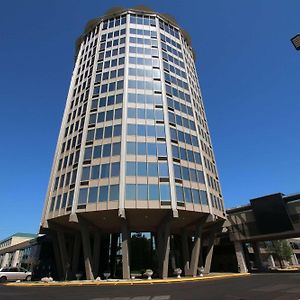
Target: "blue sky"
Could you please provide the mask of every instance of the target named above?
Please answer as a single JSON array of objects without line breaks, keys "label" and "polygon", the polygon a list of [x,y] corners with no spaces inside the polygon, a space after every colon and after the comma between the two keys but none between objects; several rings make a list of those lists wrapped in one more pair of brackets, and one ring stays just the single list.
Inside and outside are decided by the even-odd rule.
[{"label": "blue sky", "polygon": [[[289,39],[300,31],[300,2],[296,0],[281,1],[277,0],[258,0],[244,1],[236,0],[186,1],[165,0],[142,2],[155,10],[173,15],[181,26],[190,33],[197,56],[197,66],[226,206],[231,207],[246,203],[251,198],[276,192],[291,193],[300,192],[300,98],[300,53],[294,50]],[[0,159],[0,212],[0,239],[17,231],[36,232],[39,225],[53,157],[73,65],[75,39],[79,36],[88,20],[101,15],[108,9],[117,6],[130,7],[143,3],[138,1],[79,0],[75,1],[59,0],[44,1],[32,0],[11,0],[2,3],[0,14],[0,99],[1,103],[0,132],[1,136]]]}]

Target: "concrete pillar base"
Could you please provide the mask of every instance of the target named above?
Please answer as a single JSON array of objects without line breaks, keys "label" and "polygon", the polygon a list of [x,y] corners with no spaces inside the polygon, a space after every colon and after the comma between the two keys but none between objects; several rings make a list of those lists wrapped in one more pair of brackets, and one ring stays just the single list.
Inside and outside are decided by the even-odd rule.
[{"label": "concrete pillar base", "polygon": [[238,272],[241,273],[247,273],[248,271],[246,264],[244,251],[243,248],[242,243],[239,241],[234,241],[234,244],[235,250],[238,266]]}]

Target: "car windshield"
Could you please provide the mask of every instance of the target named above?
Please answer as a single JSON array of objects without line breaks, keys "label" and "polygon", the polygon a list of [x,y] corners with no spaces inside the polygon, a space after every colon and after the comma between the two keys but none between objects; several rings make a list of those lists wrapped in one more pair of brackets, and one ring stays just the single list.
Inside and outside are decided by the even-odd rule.
[{"label": "car windshield", "polygon": [[29,272],[24,268],[20,268],[20,272]]}]

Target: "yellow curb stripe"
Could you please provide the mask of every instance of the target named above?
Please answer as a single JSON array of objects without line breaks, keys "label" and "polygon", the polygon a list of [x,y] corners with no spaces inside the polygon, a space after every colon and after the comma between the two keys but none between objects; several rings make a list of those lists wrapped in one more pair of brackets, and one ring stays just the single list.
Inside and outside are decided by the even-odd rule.
[{"label": "yellow curb stripe", "polygon": [[237,274],[228,274],[208,276],[201,277],[181,278],[164,279],[144,280],[134,281],[130,280],[124,281],[103,281],[81,282],[60,282],[42,283],[38,282],[34,283],[9,283],[3,284],[7,286],[26,287],[51,287],[56,286],[54,287],[63,286],[86,286],[115,285],[113,286],[120,285],[130,285],[151,284],[174,283],[194,282],[203,280],[222,279],[249,276],[251,273],[239,273]]}]

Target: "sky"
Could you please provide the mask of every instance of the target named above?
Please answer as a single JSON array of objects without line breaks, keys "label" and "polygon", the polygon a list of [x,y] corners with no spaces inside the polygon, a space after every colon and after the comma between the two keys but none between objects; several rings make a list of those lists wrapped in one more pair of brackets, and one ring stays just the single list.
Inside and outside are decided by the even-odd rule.
[{"label": "sky", "polygon": [[120,6],[128,8],[143,4],[159,12],[171,14],[191,36],[193,47],[197,54],[196,64],[205,106],[226,208],[245,204],[253,198],[278,192],[286,194],[300,192],[300,52],[293,48],[289,38],[300,32],[300,0],[247,0],[213,0],[209,1],[183,0],[138,1],[78,0],[11,0],[1,2],[0,19],[0,138],[0,240],[16,232],[34,232],[38,231],[54,153],[66,98],[74,64],[74,44],[88,20],[104,14],[110,8]]}]

